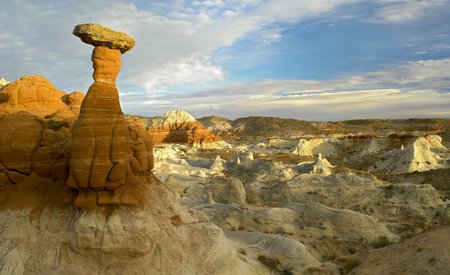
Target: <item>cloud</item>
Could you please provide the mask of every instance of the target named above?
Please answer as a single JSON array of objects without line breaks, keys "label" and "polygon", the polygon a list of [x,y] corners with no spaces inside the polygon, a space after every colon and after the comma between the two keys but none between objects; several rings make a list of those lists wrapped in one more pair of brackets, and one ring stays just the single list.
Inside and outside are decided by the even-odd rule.
[{"label": "cloud", "polygon": [[[123,96],[124,106],[133,106],[133,111],[149,115],[153,115],[177,108],[185,108],[197,116],[201,116],[214,114],[234,118],[253,115],[265,115],[314,120],[334,120],[373,117],[372,118],[438,117],[450,117],[450,90],[450,58],[440,60],[426,60],[407,63],[381,71],[372,72],[339,79],[325,81],[309,80],[269,80],[253,83],[236,84],[219,87],[188,95],[173,93],[152,93],[134,98]],[[155,113],[150,113],[136,104],[140,97],[152,103],[156,108],[151,110]]]},{"label": "cloud", "polygon": [[265,28],[259,31],[259,35],[264,42],[266,43],[277,42],[281,40],[282,38],[282,28],[278,27],[267,27],[269,28]]},{"label": "cloud", "polygon": [[172,62],[167,62],[161,67],[154,70],[150,71],[145,74],[140,75],[139,83],[144,83],[146,91],[153,90],[170,85],[180,85],[192,83],[199,83],[215,81],[219,81],[224,79],[224,74],[221,67],[210,62],[208,58],[187,58],[189,59],[179,60]]},{"label": "cloud", "polygon": [[[275,28],[264,28],[274,23],[291,23],[327,12],[354,1],[349,0],[329,1],[322,0],[310,1],[295,1],[279,0],[261,1],[255,0],[237,1],[208,0],[192,2],[186,1],[151,1],[99,0],[95,1],[81,0],[69,0],[56,3],[49,0],[35,1],[24,1],[4,0],[0,12],[0,25],[6,26],[0,35],[0,56],[1,60],[0,73],[9,80],[14,80],[25,74],[40,74],[46,76],[59,88],[69,90],[86,90],[90,83],[91,66],[89,58],[91,47],[78,41],[71,33],[74,26],[81,23],[94,22],[131,34],[137,42],[135,48],[123,56],[123,68],[118,80],[118,88],[125,87],[146,88],[151,87],[158,88],[163,85],[221,80],[224,74],[221,67],[208,57],[213,50],[229,46],[248,34],[262,30],[261,35],[267,40],[276,41],[281,38],[280,30]],[[174,82],[170,84],[169,69],[174,69]],[[189,75],[188,70],[193,70]]]},{"label": "cloud", "polygon": [[[123,67],[117,82],[121,93],[122,105],[127,112],[155,115],[174,108],[185,108],[197,115],[220,114],[231,117],[260,114],[315,119],[342,118],[361,115],[404,116],[448,115],[448,86],[449,59],[429,60],[407,63],[380,71],[327,81],[301,80],[278,80],[226,85],[222,83],[233,83],[219,60],[214,60],[212,52],[233,45],[241,39],[250,36],[268,42],[279,42],[283,40],[283,30],[286,25],[328,17],[345,18],[345,14],[338,14],[339,7],[353,4],[363,6],[367,1],[356,0],[296,0],[257,0],[151,1],[101,0],[31,1],[3,0],[0,12],[0,25],[4,26],[0,35],[0,75],[11,81],[27,74],[38,74],[48,77],[58,88],[69,91],[76,90],[86,91],[92,81],[90,55],[93,47],[82,43],[71,33],[74,26],[81,23],[94,22],[128,33],[134,37],[137,43],[134,49],[122,56]],[[404,23],[424,18],[433,10],[449,1],[440,0],[370,0],[377,8],[373,14],[372,23]],[[196,90],[186,93],[186,89],[195,86]],[[435,39],[448,39],[442,35]],[[439,44],[442,49],[445,41]]]},{"label": "cloud", "polygon": [[446,0],[375,0],[374,2],[380,5],[375,14],[369,21],[376,23],[404,23],[421,19],[425,17],[429,11],[441,6],[449,2]]}]

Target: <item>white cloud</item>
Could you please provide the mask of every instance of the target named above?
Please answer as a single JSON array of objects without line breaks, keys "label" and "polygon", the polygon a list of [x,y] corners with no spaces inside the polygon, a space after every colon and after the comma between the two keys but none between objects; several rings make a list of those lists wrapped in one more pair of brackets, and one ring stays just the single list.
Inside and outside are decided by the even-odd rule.
[{"label": "white cloud", "polygon": [[[211,61],[199,66],[213,50],[231,45],[239,39],[252,32],[263,30],[262,35],[266,40],[278,41],[281,37],[280,29],[265,29],[265,27],[278,22],[291,23],[335,9],[341,5],[354,1],[350,0],[328,1],[324,0],[310,1],[303,0],[299,1],[275,0],[266,1],[252,0],[241,1],[235,0],[228,1],[214,0],[200,1],[196,4],[185,1],[143,2],[144,6],[152,6],[155,12],[137,8],[133,2],[122,0],[99,0],[95,1],[81,0],[71,0],[55,3],[49,0],[43,0],[39,2],[4,0],[0,12],[0,25],[9,27],[2,29],[1,37],[11,45],[0,42],[1,53],[0,73],[11,81],[25,74],[40,74],[46,76],[58,87],[69,90],[86,90],[91,81],[90,46],[82,44],[71,33],[74,26],[79,23],[94,22],[131,34],[137,42],[135,48],[123,56],[123,68],[118,80],[118,88],[132,86],[144,88],[155,85],[148,83],[171,84],[167,69],[176,69],[174,83],[192,83],[199,81],[221,80],[223,76],[219,65]],[[195,74],[212,72],[212,77],[202,77]],[[196,70],[189,74],[185,71],[189,69]]]},{"label": "white cloud", "polygon": [[260,31],[259,30],[259,35],[263,41],[267,43],[276,42],[280,41],[282,38],[282,29],[278,27],[268,27],[270,28],[265,28]]},{"label": "white cloud", "polygon": [[[184,108],[198,116],[216,114],[233,118],[254,115],[265,115],[287,117],[314,120],[333,120],[372,117],[377,118],[437,117],[450,117],[450,91],[450,58],[441,60],[429,60],[407,63],[381,71],[352,76],[346,78],[326,81],[304,80],[267,80],[262,82],[238,84],[219,87],[185,97],[175,94],[168,96],[163,93],[149,93],[145,97],[158,107],[152,111],[162,113],[173,108]],[[133,106],[133,111],[153,115],[138,107],[132,98],[127,98],[123,106]],[[161,100],[165,104],[158,104]]]},{"label": "white cloud", "polygon": [[[219,63],[208,58],[213,50],[231,45],[248,34],[255,33],[267,41],[279,41],[282,37],[282,29],[274,26],[293,23],[327,14],[344,5],[362,2],[358,0],[296,0],[248,0],[164,1],[158,2],[115,0],[71,0],[56,2],[51,0],[25,1],[3,0],[0,12],[0,25],[5,26],[0,33],[0,75],[11,81],[25,74],[40,74],[49,78],[57,87],[68,90],[86,90],[92,82],[91,75],[92,70],[90,58],[92,47],[84,44],[71,34],[73,27],[79,23],[95,22],[131,34],[136,40],[135,48],[123,56],[123,66],[118,82],[125,111],[136,113],[148,113],[149,108],[159,113],[175,108],[186,108],[198,115],[215,113],[233,117],[245,115],[266,114],[314,119],[329,119],[336,112],[336,119],[359,115],[414,116],[413,110],[419,115],[440,114],[448,117],[449,92],[438,92],[444,87],[449,88],[448,74],[450,70],[449,59],[409,63],[382,71],[329,81],[267,81],[219,87],[213,90],[191,94],[177,93],[166,88],[175,85],[198,85],[225,80],[226,75]],[[373,0],[380,7],[374,16],[377,22],[400,23],[423,18],[430,9],[438,7],[446,1],[416,0],[407,1],[393,0]],[[153,6],[152,12],[139,6],[139,2]],[[138,92],[147,90],[146,94]]]},{"label": "white cloud", "polygon": [[381,6],[376,12],[374,16],[371,21],[375,23],[404,23],[421,19],[425,17],[428,13],[428,11],[443,5],[449,1],[445,0],[374,0],[374,2],[380,4]]},{"label": "white cloud", "polygon": [[200,83],[223,80],[224,75],[221,67],[213,64],[207,59],[203,58],[190,58],[183,60],[179,60],[172,62],[166,62],[163,66],[140,75],[142,79],[138,82],[144,83],[146,90],[152,90],[164,87],[170,85],[180,85],[192,83]]}]

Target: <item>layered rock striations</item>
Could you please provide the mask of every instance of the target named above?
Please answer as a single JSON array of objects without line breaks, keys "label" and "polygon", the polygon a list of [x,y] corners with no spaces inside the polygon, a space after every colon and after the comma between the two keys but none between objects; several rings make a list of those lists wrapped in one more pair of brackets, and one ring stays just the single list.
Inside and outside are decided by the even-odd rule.
[{"label": "layered rock striations", "polygon": [[94,70],[93,77],[95,81],[90,87],[82,103],[79,116],[72,130],[72,146],[70,162],[70,174],[66,184],[79,192],[74,202],[77,207],[95,207],[99,205],[118,204],[135,205],[139,203],[136,194],[133,194],[133,186],[140,182],[139,177],[149,173],[152,168],[152,146],[147,133],[136,126],[129,126],[120,106],[118,91],[115,82],[121,66],[121,54],[132,48],[135,40],[125,34],[115,32],[107,28],[92,24],[83,24],[75,27],[73,34],[80,37],[82,41],[95,46],[92,56]]},{"label": "layered rock striations", "polygon": [[12,82],[2,88],[0,92],[0,114],[4,114],[13,113],[21,111],[26,111],[40,117],[46,117],[51,116],[59,112],[67,112],[72,113],[68,116],[72,118],[78,114],[80,103],[84,96],[81,92],[75,92],[68,94],[55,88],[49,80],[41,76],[35,75],[29,75]]},{"label": "layered rock striations", "polygon": [[208,131],[202,124],[195,120],[193,116],[186,112],[181,110],[174,110],[166,113],[157,125],[149,126],[148,131],[152,137],[152,139],[154,144],[169,143],[178,143],[191,145],[195,147],[208,148],[215,147],[224,142],[221,137]]}]

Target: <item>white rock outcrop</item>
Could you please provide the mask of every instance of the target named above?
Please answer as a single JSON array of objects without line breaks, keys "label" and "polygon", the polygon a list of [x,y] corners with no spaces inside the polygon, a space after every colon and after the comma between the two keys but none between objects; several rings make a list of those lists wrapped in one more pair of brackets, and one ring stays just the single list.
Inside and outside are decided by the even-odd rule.
[{"label": "white rock outcrop", "polygon": [[165,113],[162,119],[159,123],[159,126],[164,126],[168,125],[181,124],[187,122],[196,122],[196,119],[190,114],[186,111],[182,110],[172,110]]},{"label": "white rock outcrop", "polygon": [[5,79],[0,77],[0,89],[4,86],[8,84],[9,82]]},{"label": "white rock outcrop", "polygon": [[427,171],[429,170],[442,168],[444,167],[441,163],[442,158],[433,152],[432,153],[431,146],[436,149],[436,147],[441,148],[439,140],[435,138],[430,138],[432,145],[426,137],[419,137],[413,142],[403,148],[393,150],[385,153],[380,156],[380,160],[376,162],[374,166],[369,168],[369,171],[385,173],[386,174],[398,174]]},{"label": "white rock outcrop", "polygon": [[[267,270],[259,263],[240,255],[231,245],[220,228],[208,222],[198,222],[185,210],[178,205],[176,195],[161,184],[154,183],[146,186],[143,196],[151,197],[151,202],[139,208],[117,207],[109,207],[90,209],[78,209],[73,207],[70,202],[69,192],[62,190],[51,195],[39,194],[11,193],[9,198],[3,199],[0,205],[0,225],[2,237],[0,241],[0,274],[266,274]],[[19,205],[16,198],[26,196],[28,200]]]}]

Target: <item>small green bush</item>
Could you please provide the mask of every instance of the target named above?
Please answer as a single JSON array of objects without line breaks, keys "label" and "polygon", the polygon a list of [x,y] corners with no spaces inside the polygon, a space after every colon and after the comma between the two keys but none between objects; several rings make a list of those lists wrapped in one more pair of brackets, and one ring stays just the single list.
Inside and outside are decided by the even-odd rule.
[{"label": "small green bush", "polygon": [[344,274],[346,274],[348,273],[359,265],[360,263],[359,259],[354,257],[351,257],[346,259],[343,265],[343,270]]},{"label": "small green bush", "polygon": [[268,267],[274,270],[279,270],[279,268],[281,264],[278,259],[273,259],[263,255],[259,255],[257,258],[259,261]]},{"label": "small green bush", "polygon": [[337,258],[337,256],[335,252],[331,251],[328,251],[322,255],[323,260],[326,261],[332,261]]},{"label": "small green bush", "polygon": [[377,241],[373,242],[372,244],[373,248],[377,249],[378,248],[384,247],[390,244],[390,243],[386,236],[380,236]]}]

